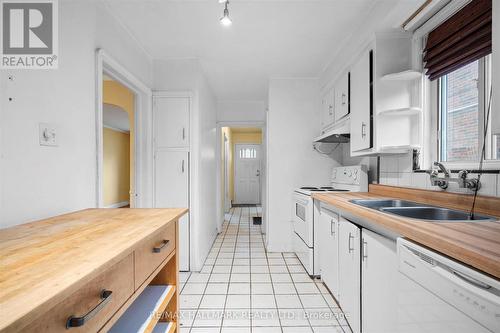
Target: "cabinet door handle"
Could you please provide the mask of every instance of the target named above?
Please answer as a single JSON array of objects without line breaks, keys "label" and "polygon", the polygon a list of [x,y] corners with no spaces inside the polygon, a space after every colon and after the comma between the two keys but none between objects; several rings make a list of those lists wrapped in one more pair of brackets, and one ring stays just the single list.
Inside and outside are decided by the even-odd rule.
[{"label": "cabinet door handle", "polygon": [[333,106],[331,105],[329,105],[329,115],[333,115]]},{"label": "cabinet door handle", "polygon": [[361,132],[362,138],[365,138],[366,136],[366,125],[363,121],[362,123]]},{"label": "cabinet door handle", "polygon": [[332,237],[334,234],[335,236],[336,231],[335,233],[334,225],[335,223],[334,219],[331,219],[331,223],[330,227],[331,227],[330,229]]},{"label": "cabinet door handle", "polygon": [[365,261],[363,260],[367,259],[367,243],[364,239],[362,243],[363,245],[362,244],[363,249],[362,260]]},{"label": "cabinet door handle", "polygon": [[354,236],[350,233],[349,232],[348,245],[348,253],[352,253],[350,252],[354,251],[354,248],[351,247],[351,239],[354,239]]},{"label": "cabinet door handle", "polygon": [[185,162],[186,161],[182,160],[181,167],[181,172],[184,173],[185,171]]},{"label": "cabinet door handle", "polygon": [[183,126],[182,131],[182,140],[185,140],[185,129]]},{"label": "cabinet door handle", "polygon": [[345,105],[346,103],[345,98],[346,100],[346,95],[344,92],[342,95],[342,105]]},{"label": "cabinet door handle", "polygon": [[103,289],[100,295],[101,301],[92,309],[84,315],[79,317],[75,316],[71,316],[67,319],[66,326],[67,329],[74,327],[79,327],[83,326],[96,315],[111,301],[112,297],[112,291]]},{"label": "cabinet door handle", "polygon": [[162,245],[156,246],[153,248],[153,253],[159,253],[169,244],[169,240],[163,240],[161,244]]}]

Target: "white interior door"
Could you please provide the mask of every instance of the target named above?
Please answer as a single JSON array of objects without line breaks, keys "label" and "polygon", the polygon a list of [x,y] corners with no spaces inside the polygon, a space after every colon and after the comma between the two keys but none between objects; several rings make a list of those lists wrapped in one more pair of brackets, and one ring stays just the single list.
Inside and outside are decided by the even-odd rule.
[{"label": "white interior door", "polygon": [[260,185],[261,161],[260,144],[235,144],[234,161],[234,170],[235,204],[260,204]]},{"label": "white interior door", "polygon": [[[155,155],[155,208],[189,208],[189,153],[182,151],[157,151]],[[190,267],[189,262],[190,234],[189,219],[189,215],[184,215],[179,221],[179,242],[178,246],[179,254],[179,269],[182,271],[189,271]]]}]

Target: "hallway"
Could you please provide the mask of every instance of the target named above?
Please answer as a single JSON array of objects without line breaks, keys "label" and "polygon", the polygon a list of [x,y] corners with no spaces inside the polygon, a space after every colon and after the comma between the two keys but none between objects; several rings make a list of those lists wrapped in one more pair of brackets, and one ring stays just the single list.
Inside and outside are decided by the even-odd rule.
[{"label": "hallway", "polygon": [[241,333],[292,333],[313,332],[346,333],[350,332],[341,311],[322,283],[313,281],[306,273],[299,261],[293,253],[266,253],[264,246],[264,241],[259,226],[255,226],[249,221],[257,212],[256,207],[240,207],[231,209],[223,226],[223,230],[216,240],[201,272],[197,273],[181,273],[182,286],[180,300],[181,333]]}]

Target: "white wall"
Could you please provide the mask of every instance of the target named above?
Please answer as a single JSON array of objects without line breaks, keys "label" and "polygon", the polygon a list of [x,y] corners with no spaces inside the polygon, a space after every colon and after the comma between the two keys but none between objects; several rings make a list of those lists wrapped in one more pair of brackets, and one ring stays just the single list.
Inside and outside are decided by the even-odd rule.
[{"label": "white wall", "polygon": [[217,235],[216,202],[216,121],[217,105],[213,94],[201,69],[199,62],[195,59],[174,59],[170,60],[157,60],[153,61],[154,75],[154,90],[190,91],[194,94],[193,113],[191,117],[191,142],[190,153],[191,175],[190,203],[191,207],[190,217],[192,253],[191,258],[191,270],[200,270]]},{"label": "white wall", "polygon": [[218,101],[217,108],[217,122],[264,122],[266,118],[266,103],[263,101]]},{"label": "white wall", "polygon": [[[267,128],[267,159],[268,163],[267,176],[267,195],[268,251],[290,251],[292,246],[292,195],[295,188],[306,185],[329,183],[331,175],[331,167],[339,165],[332,158],[320,154],[313,150],[312,141],[320,132],[319,83],[317,79],[304,79],[271,79],[269,90],[269,106]],[[335,153],[336,160],[341,160],[341,149]]]},{"label": "white wall", "polygon": [[216,154],[216,115],[217,105],[212,91],[205,78],[201,76],[198,83],[199,131],[198,164],[198,176],[195,191],[199,196],[196,211],[197,228],[195,244],[195,250],[198,254],[193,263],[194,269],[200,271],[217,235],[217,202],[216,165],[217,161]]},{"label": "white wall", "polygon": [[201,68],[197,59],[181,59],[159,60],[153,60],[154,78],[154,90],[187,91],[192,91],[196,89],[201,72]]},{"label": "white wall", "polygon": [[[96,9],[101,5],[83,1],[59,1],[59,68],[55,70],[12,70],[0,72],[1,88],[3,97],[12,96],[13,101],[9,103],[5,97],[0,101],[0,130],[1,136],[0,145],[0,226],[5,227],[81,209],[95,206],[96,161],[95,120],[95,47],[102,47],[137,76],[147,81],[151,74],[151,67],[143,62],[148,58],[127,39],[127,35],[107,12]],[[58,147],[41,147],[38,141],[38,125],[41,121],[57,125]],[[14,82],[7,79],[8,75],[14,75]]]}]

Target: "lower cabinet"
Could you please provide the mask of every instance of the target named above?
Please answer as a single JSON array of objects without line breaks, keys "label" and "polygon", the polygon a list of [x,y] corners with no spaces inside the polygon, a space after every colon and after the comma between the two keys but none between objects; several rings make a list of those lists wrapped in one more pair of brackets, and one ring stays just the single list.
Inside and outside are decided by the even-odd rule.
[{"label": "lower cabinet", "polygon": [[338,236],[339,214],[331,210],[325,208],[321,208],[320,219],[318,227],[320,229],[318,234],[320,238],[319,245],[319,254],[320,256],[319,261],[321,278],[334,297],[338,299],[339,285],[339,278],[338,274],[339,270],[338,243]]},{"label": "lower cabinet", "polygon": [[398,312],[399,273],[396,241],[392,240],[366,229],[357,226],[344,218],[332,207],[322,205],[318,224],[319,250],[319,261],[321,278],[341,307],[351,328],[354,333],[400,333],[397,326]]},{"label": "lower cabinet", "polygon": [[361,228],[341,217],[339,221],[339,268],[338,272],[339,276],[339,293],[338,300],[349,324],[354,333],[361,333],[361,303],[361,289],[360,246]]},{"label": "lower cabinet", "polygon": [[398,272],[398,263],[396,242],[363,228],[362,233],[362,257],[361,270],[362,282],[361,286],[362,294],[362,329],[363,333],[394,333],[399,331],[396,326],[398,298],[397,300]]},{"label": "lower cabinet", "polygon": [[[154,208],[182,207],[189,207],[189,152],[185,151],[159,150],[155,152],[155,178],[154,182],[155,194]],[[179,256],[179,271],[190,271],[190,217],[189,213],[181,218],[179,222],[179,244],[177,244]]]}]

